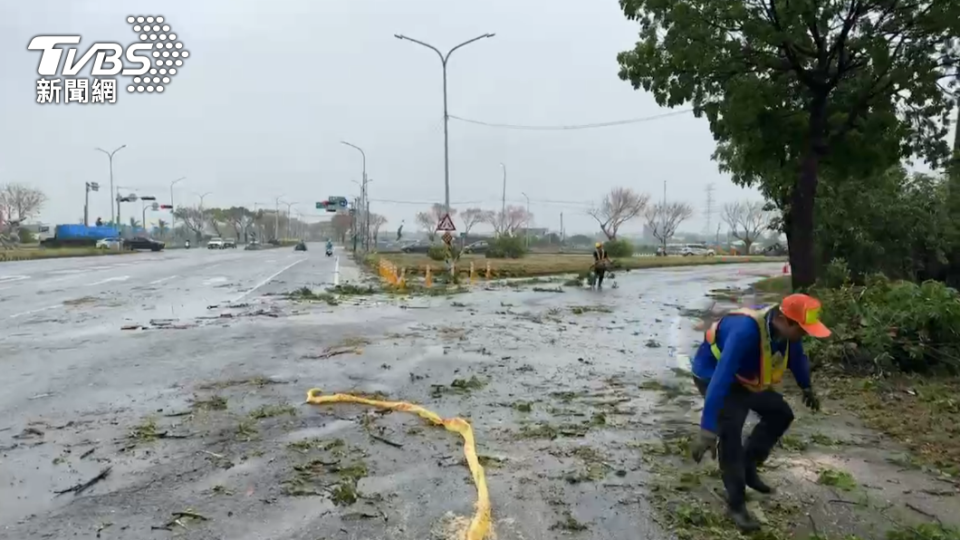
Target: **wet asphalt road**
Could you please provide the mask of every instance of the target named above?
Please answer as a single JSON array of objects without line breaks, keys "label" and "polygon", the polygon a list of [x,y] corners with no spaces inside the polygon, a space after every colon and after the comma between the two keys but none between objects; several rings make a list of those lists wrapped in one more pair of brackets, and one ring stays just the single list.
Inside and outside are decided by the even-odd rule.
[{"label": "wet asphalt road", "polygon": [[[486,458],[496,532],[500,540],[570,537],[596,539],[667,539],[653,522],[643,495],[645,473],[635,443],[651,434],[643,415],[657,399],[640,385],[675,365],[697,339],[687,310],[709,308],[708,290],[745,284],[780,271],[777,264],[675,268],[624,273],[602,292],[565,286],[562,293],[493,284],[448,297],[343,297],[339,304],[290,302],[274,295],[304,286],[322,287],[332,279],[332,261],[315,247],[305,254],[283,249],[254,252],[189,251],[67,261],[3,264],[0,268],[0,305],[7,320],[0,330],[0,413],[0,538],[95,538],[99,529],[102,538],[359,539],[452,538],[448,529],[471,514],[475,494],[455,435],[427,427],[405,414],[371,415],[364,406],[301,406],[306,390],[381,392],[391,398],[420,403],[446,417],[461,415],[474,424],[480,454]],[[356,504],[335,507],[328,490],[339,478],[332,463],[364,466]],[[111,475],[81,494],[52,494],[94,477],[109,465]],[[184,520],[165,529],[173,513],[188,510],[203,514],[210,521]],[[262,405],[294,405],[294,414],[253,414]],[[456,390],[450,383],[475,377],[482,383],[474,390]],[[342,439],[344,451],[333,456],[319,447]],[[196,406],[215,398],[225,400],[226,408]],[[398,444],[399,448],[368,437],[372,433]],[[176,437],[150,440],[157,431]],[[315,437],[319,443],[288,446]],[[138,323],[146,330],[120,330]],[[344,274],[357,271],[344,262]]]}]

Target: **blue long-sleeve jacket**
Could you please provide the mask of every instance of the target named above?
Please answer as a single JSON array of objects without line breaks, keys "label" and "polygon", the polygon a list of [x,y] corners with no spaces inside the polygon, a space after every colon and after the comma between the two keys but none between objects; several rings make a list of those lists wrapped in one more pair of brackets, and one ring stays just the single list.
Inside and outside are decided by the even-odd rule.
[{"label": "blue long-sleeve jacket", "polygon": [[[717,330],[716,342],[722,352],[719,362],[714,356],[709,344],[704,341],[697,350],[692,362],[692,369],[696,377],[710,381],[707,392],[701,420],[701,428],[717,434],[717,425],[719,412],[732,384],[736,381],[736,375],[751,379],[759,376],[761,362],[760,331],[757,324],[752,318],[745,316],[729,316],[722,319]],[[809,388],[811,383],[810,378],[809,361],[800,342],[793,343],[771,340],[772,352],[784,354],[789,346],[788,366],[801,389]]]}]

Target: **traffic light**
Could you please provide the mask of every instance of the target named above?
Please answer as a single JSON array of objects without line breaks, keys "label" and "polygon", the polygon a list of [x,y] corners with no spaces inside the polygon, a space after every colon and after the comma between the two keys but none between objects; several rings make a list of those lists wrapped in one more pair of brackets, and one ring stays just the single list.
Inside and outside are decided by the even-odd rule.
[{"label": "traffic light", "polygon": [[161,204],[159,207],[161,209],[170,210],[174,209],[172,205],[165,205]]}]

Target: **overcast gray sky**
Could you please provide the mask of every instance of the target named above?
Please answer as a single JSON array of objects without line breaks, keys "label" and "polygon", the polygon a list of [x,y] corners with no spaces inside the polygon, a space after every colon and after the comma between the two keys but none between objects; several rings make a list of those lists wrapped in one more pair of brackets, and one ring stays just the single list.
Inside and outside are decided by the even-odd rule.
[{"label": "overcast gray sky", "polygon": [[[582,124],[657,115],[670,112],[617,78],[616,54],[633,46],[638,28],[623,17],[615,0],[407,0],[250,1],[37,0],[4,3],[0,10],[0,183],[23,182],[43,189],[49,197],[40,219],[53,223],[76,222],[82,214],[84,181],[108,182],[107,157],[92,149],[129,145],[115,157],[116,183],[169,200],[169,181],[187,175],[176,188],[175,203],[196,205],[199,193],[209,192],[205,206],[251,205],[281,196],[309,217],[315,215],[314,202],[330,195],[355,196],[362,169],[359,153],[338,143],[345,139],[365,149],[373,211],[386,215],[391,229],[432,203],[443,201],[442,79],[439,59],[431,50],[393,38],[398,32],[445,49],[477,35],[492,31],[497,36],[465,47],[452,55],[449,71],[450,114],[489,122],[532,125]],[[684,229],[702,229],[707,185],[714,182],[716,204],[754,195],[733,185],[709,158],[714,146],[706,122],[686,115],[612,128],[560,132],[493,129],[450,120],[451,198],[454,206],[499,209],[502,161],[508,168],[507,202],[525,204],[522,191],[529,195],[537,226],[558,228],[562,211],[568,233],[597,228],[585,209],[614,186],[628,186],[660,198],[666,180],[668,198],[688,201],[699,213]],[[163,15],[191,55],[163,94],[139,95],[120,90],[116,105],[36,105],[38,52],[26,51],[27,44],[36,34],[80,34],[80,54],[95,41],[130,43],[137,38],[125,20],[128,15]],[[106,189],[91,200],[91,217],[110,215]],[[643,226],[639,219],[625,228],[638,232]]]}]

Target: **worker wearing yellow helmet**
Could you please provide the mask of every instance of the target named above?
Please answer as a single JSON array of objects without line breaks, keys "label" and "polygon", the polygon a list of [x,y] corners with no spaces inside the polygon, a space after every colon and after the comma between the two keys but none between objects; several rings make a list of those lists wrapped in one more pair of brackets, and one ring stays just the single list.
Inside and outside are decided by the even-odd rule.
[{"label": "worker wearing yellow helmet", "polygon": [[596,277],[596,285],[598,289],[602,287],[602,284],[607,267],[610,261],[602,243],[600,242],[596,242],[595,249],[593,254],[594,260],[593,270]]}]

